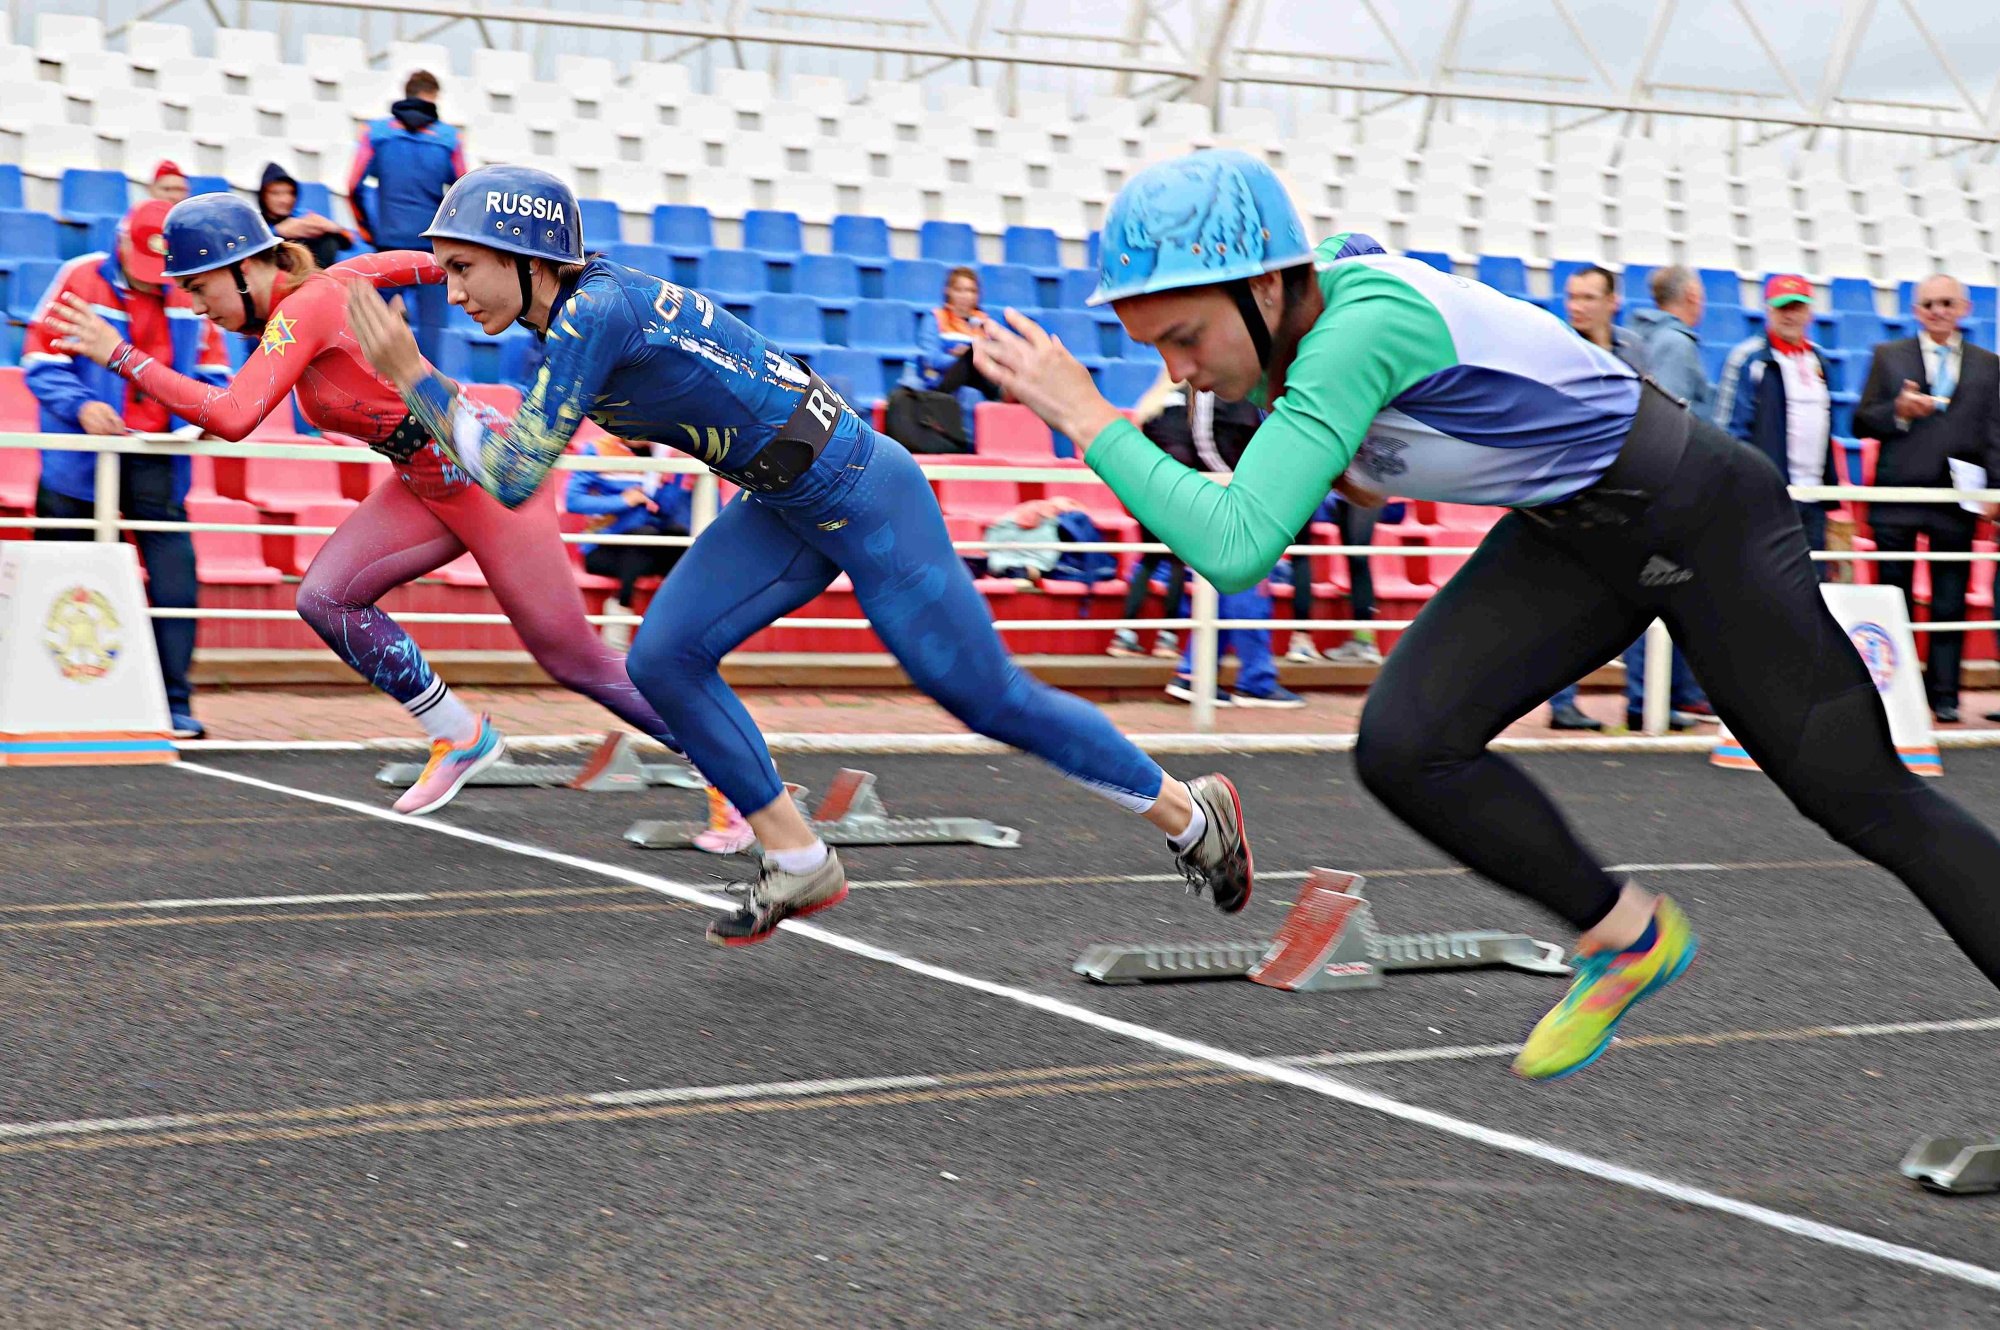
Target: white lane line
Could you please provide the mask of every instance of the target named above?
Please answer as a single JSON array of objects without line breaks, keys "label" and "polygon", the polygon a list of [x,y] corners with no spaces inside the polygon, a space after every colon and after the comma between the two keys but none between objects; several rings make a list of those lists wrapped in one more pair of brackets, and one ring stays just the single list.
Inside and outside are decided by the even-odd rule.
[{"label": "white lane line", "polygon": [[[832,931],[820,925],[792,920],[783,929],[835,949],[1185,1057],[1202,1060],[1495,1149],[1529,1158],[1602,1181],[1752,1222],[1786,1234],[2000,1292],[2000,1271],[1754,1203],[1410,1103],[1306,1069],[1256,1057],[1100,1013],[1062,999],[976,977]],[[735,909],[734,901],[699,888],[613,865],[428,820],[420,821],[372,806],[193,763],[177,763],[175,769],[282,794],[590,873],[641,885],[675,899],[720,910]]]},{"label": "white lane line", "polygon": [[940,1087],[945,1083],[941,1078],[929,1075],[813,1080],[715,1086],[650,1089],[595,1093],[585,1096],[590,1103],[602,1105],[632,1105],[683,1102],[701,1102],[760,1097],[800,1097],[868,1091]]},{"label": "white lane line", "polygon": [[143,1117],[87,1119],[18,1123],[0,1123],[0,1139],[20,1139],[62,1135],[81,1135],[159,1130],[200,1126],[208,1123],[208,1116],[199,1114],[174,1114]]}]

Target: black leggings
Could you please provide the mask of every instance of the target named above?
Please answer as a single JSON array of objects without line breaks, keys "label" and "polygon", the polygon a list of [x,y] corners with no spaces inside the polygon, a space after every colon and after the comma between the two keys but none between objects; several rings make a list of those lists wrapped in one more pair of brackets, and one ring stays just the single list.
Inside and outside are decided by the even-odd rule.
[{"label": "black leggings", "polygon": [[[1122,617],[1129,619],[1136,618],[1148,592],[1155,572],[1165,564],[1167,585],[1161,618],[1179,617],[1187,575],[1186,565],[1170,553],[1142,553],[1134,567],[1129,581]],[[1156,538],[1142,525],[1139,530],[1139,540],[1144,543],[1154,543]]]},{"label": "black leggings", "polygon": [[[1822,600],[1801,524],[1776,468],[1759,453],[1697,420],[1674,476],[1628,526],[1549,527],[1522,511],[1507,515],[1404,635],[1367,698],[1355,753],[1359,775],[1370,790],[1413,828],[1475,870],[1588,930],[1610,912],[1621,885],[1591,856],[1538,785],[1486,744],[1505,726],[1629,644],[1655,616],[1664,619],[1733,735],[1800,810],[1841,842],[1899,876],[1987,977],[2000,986],[2000,918],[1992,882],[2000,838],[1903,766],[1892,744],[1886,715],[1864,665]],[[1672,585],[1641,588],[1640,573],[1658,555],[1693,575]]]},{"label": "black leggings", "polygon": [[[635,603],[636,583],[640,578],[657,575],[663,577],[670,573],[687,549],[681,546],[597,545],[584,558],[585,570],[591,574],[614,578],[620,582],[618,600],[629,608]],[[684,529],[663,527],[647,529],[633,534],[686,535]]]}]

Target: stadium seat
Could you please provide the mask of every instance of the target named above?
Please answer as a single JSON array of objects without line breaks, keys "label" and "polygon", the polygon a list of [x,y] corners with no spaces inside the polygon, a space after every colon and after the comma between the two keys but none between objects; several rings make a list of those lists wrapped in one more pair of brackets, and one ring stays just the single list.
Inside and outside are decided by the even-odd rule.
[{"label": "stadium seat", "polygon": [[815,358],[828,349],[820,306],[808,296],[789,294],[764,294],[755,298],[750,305],[750,323],[768,339],[784,350],[809,359]]},{"label": "stadium seat", "polygon": [[[269,564],[263,550],[263,538],[254,532],[197,532],[192,533],[199,583],[211,585],[269,585],[282,581],[281,571]],[[258,510],[246,501],[219,497],[202,499],[190,497],[185,505],[190,522],[253,524],[259,522]]]},{"label": "stadium seat", "polygon": [[1087,307],[1086,301],[1095,291],[1098,281],[1098,272],[1094,269],[1065,269],[1061,277],[1059,307],[1081,310]]},{"label": "stadium seat", "polygon": [[1062,268],[1060,240],[1055,231],[1043,227],[1009,226],[1003,234],[1003,248],[1006,263],[1056,273]]},{"label": "stadium seat", "polygon": [[979,270],[981,285],[981,306],[997,318],[1003,309],[1010,306],[1032,314],[1038,310],[1040,303],[1034,273],[1028,269],[1010,264],[982,265]]},{"label": "stadium seat", "polygon": [[0,164],[0,210],[19,210],[24,207],[23,176],[19,166],[12,164]]},{"label": "stadium seat", "polygon": [[1106,362],[1097,377],[1100,389],[1106,399],[1116,408],[1131,408],[1160,378],[1162,371],[1160,363],[1119,359]]},{"label": "stadium seat", "polygon": [[60,243],[56,220],[45,213],[23,210],[0,210],[0,261],[18,259],[41,259],[52,260],[60,257]]},{"label": "stadium seat", "polygon": [[680,254],[700,254],[714,247],[712,222],[707,208],[689,205],[664,204],[656,207],[652,215],[652,242]]},{"label": "stadium seat", "polygon": [[1055,458],[1052,434],[1048,426],[1028,408],[1017,403],[985,402],[975,407],[975,435],[977,455],[1014,462],[1052,464]]},{"label": "stadium seat", "polygon": [[[676,260],[672,252],[663,246],[619,242],[604,246],[604,256],[611,262],[659,277],[665,280],[680,282],[686,285],[699,285],[699,262],[691,258]],[[687,280],[683,281],[683,266]]]},{"label": "stadium seat", "polygon": [[1442,252],[1415,250],[1410,250],[1406,252],[1406,257],[1425,263],[1442,272],[1450,275],[1454,270],[1450,255]]},{"label": "stadium seat", "polygon": [[309,505],[341,502],[342,497],[337,462],[272,458],[250,458],[245,460],[242,497],[262,511],[289,514]]},{"label": "stadium seat", "polygon": [[[1005,475],[1004,469],[995,468],[996,479],[941,479],[934,482],[942,510],[948,515],[976,519],[989,524],[1021,503],[1019,483],[1013,480],[997,478]],[[971,465],[970,459],[954,456],[934,458],[937,464]]]},{"label": "stadium seat", "polygon": [[31,319],[42,297],[47,294],[61,268],[60,260],[28,259],[0,259],[0,300],[4,300],[4,318],[24,325]]},{"label": "stadium seat", "polygon": [[1099,329],[1101,325],[1089,312],[1069,310],[1041,310],[1038,320],[1049,333],[1058,338],[1076,359],[1088,367],[1096,369],[1105,363]]},{"label": "stadium seat", "polygon": [[218,175],[203,175],[197,174],[187,176],[190,195],[231,192],[231,186],[225,177]]},{"label": "stadium seat", "polygon": [[889,230],[885,221],[878,217],[843,214],[834,217],[831,226],[831,247],[833,252],[856,257],[873,257],[886,258],[890,257]]},{"label": "stadium seat", "polygon": [[796,261],[793,276],[794,293],[811,297],[821,303],[823,308],[847,310],[862,296],[860,271],[853,259],[841,254],[802,254]]},{"label": "stadium seat", "polygon": [[497,336],[488,336],[476,327],[447,327],[440,333],[438,369],[447,376],[469,383],[509,383],[521,385],[529,381],[528,363],[534,344],[532,335],[523,328],[511,327]]},{"label": "stadium seat", "polygon": [[854,304],[849,311],[847,321],[848,347],[896,351],[907,356],[914,353],[917,323],[917,318],[909,305],[901,301],[879,300],[863,300]]},{"label": "stadium seat", "polygon": [[710,251],[702,261],[701,285],[704,290],[719,297],[759,296],[769,292],[765,255],[742,250],[717,250]]},{"label": "stadium seat", "polygon": [[1478,259],[1477,274],[1478,280],[1505,294],[1525,299],[1529,296],[1526,265],[1520,258],[1483,255]]},{"label": "stadium seat", "polygon": [[942,302],[945,278],[952,264],[925,258],[916,260],[900,259],[892,260],[887,271],[884,294],[887,299],[903,301],[926,308],[934,308]]},{"label": "stadium seat", "polygon": [[810,367],[846,398],[847,402],[865,415],[875,404],[887,397],[886,377],[882,360],[870,351],[830,346],[810,356]]},{"label": "stadium seat", "polygon": [[940,261],[950,265],[977,263],[977,238],[973,226],[963,222],[931,220],[923,222],[919,229],[919,252],[923,259]]},{"label": "stadium seat", "polygon": [[744,249],[779,255],[797,255],[804,249],[801,221],[795,212],[751,208],[742,219],[743,234],[742,245]]},{"label": "stadium seat", "polygon": [[579,199],[579,210],[586,250],[598,251],[622,241],[622,218],[618,204],[612,200],[596,198]]}]

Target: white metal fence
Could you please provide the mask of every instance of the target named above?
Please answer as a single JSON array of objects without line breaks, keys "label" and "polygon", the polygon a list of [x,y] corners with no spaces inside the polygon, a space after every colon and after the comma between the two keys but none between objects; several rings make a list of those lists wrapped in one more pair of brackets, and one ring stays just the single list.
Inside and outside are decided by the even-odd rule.
[{"label": "white metal fence", "polygon": [[[91,518],[0,517],[0,528],[89,530],[98,541],[117,541],[125,531],[225,532],[264,535],[328,535],[334,527],[264,523],[135,521],[120,514],[118,458],[127,455],[330,461],[345,464],[380,464],[380,455],[356,445],[239,442],[160,435],[95,436],[0,433],[0,448],[95,452],[95,505]],[[1215,587],[1190,570],[1190,616],[1183,618],[1006,619],[994,622],[1002,633],[1074,631],[1081,625],[1096,629],[1167,629],[1191,632],[1192,725],[1197,731],[1213,729],[1220,632],[1227,629],[1400,630],[1414,620],[1294,619],[1223,619]],[[571,543],[689,546],[720,509],[717,477],[693,457],[609,457],[566,455],[556,463],[559,470],[663,473],[695,476],[690,537],[566,532],[562,538]],[[1872,502],[2000,503],[2000,489],[1973,491],[1911,487],[1793,486],[1794,499]],[[1070,484],[1095,481],[1094,473],[1072,466],[980,465],[925,460],[924,473],[933,480],[975,480]],[[1670,640],[1664,624],[1655,620],[1646,637],[1643,729],[1661,735],[1670,727]],[[1468,556],[1477,546],[1316,544],[1292,546],[1285,552],[1384,557]],[[2000,553],[1821,551],[1813,559],[1837,562],[2000,562]],[[280,609],[151,609],[153,618],[290,621],[296,611]],[[1009,551],[1167,552],[1162,543],[1106,542],[1007,543]],[[397,621],[413,624],[503,625],[510,621],[502,614],[398,612]],[[783,628],[842,629],[870,627],[867,618],[787,616],[770,625]],[[1912,623],[1915,632],[1963,632],[2000,628],[1999,620]],[[637,616],[593,615],[590,622],[637,624]],[[954,541],[963,553],[984,550],[986,541]]]}]

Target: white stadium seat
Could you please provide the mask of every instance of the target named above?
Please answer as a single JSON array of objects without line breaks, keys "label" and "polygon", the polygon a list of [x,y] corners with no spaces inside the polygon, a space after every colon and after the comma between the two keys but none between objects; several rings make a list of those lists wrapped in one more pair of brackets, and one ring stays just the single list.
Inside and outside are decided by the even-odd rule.
[{"label": "white stadium seat", "polygon": [[126,30],[126,52],[135,68],[156,69],[162,60],[194,55],[191,30],[184,25],[135,20]]},{"label": "white stadium seat", "polygon": [[1886,244],[1882,249],[1880,275],[1883,280],[1892,282],[1919,280],[1934,271],[1935,264],[1927,245],[1899,243]]},{"label": "white stadium seat", "polygon": [[789,80],[787,91],[788,100],[810,108],[824,115],[842,115],[848,109],[850,98],[847,81],[835,76],[794,74]]},{"label": "white stadium seat", "polygon": [[884,122],[919,124],[927,113],[920,84],[873,79],[867,83],[865,102],[872,113],[883,118]]},{"label": "white stadium seat", "polygon": [[122,147],[122,169],[130,179],[143,183],[149,182],[159,162],[171,160],[190,170],[197,157],[197,148],[192,136],[180,131],[132,130],[124,136]]},{"label": "white stadium seat", "polygon": [[252,69],[261,65],[283,63],[276,33],[262,30],[219,28],[214,35],[214,59],[227,75],[247,78]]},{"label": "white stadium seat", "polygon": [[675,63],[633,62],[624,85],[628,93],[642,97],[655,104],[678,105],[693,92],[692,77],[686,65]]},{"label": "white stadium seat", "polygon": [[292,155],[289,144],[281,138],[247,135],[230,139],[222,145],[222,168],[219,173],[235,188],[254,192],[260,184],[262,175],[267,165],[276,162],[287,167],[288,173],[296,174],[290,167]]},{"label": "white stadium seat", "polygon": [[570,90],[571,95],[581,100],[589,93],[591,100],[617,85],[616,63],[610,59],[572,54],[563,54],[556,57],[555,81]]},{"label": "white stadium seat", "polygon": [[93,52],[103,50],[103,23],[97,18],[78,15],[43,13],[35,16],[33,45],[43,58],[60,63],[64,57],[72,53]]},{"label": "white stadium seat", "polygon": [[1065,124],[1073,118],[1072,99],[1067,93],[1021,89],[1016,92],[1012,112],[1015,119],[1047,126]]},{"label": "white stadium seat", "polygon": [[714,218],[740,219],[745,211],[758,205],[749,182],[733,172],[718,170],[696,170],[671,180],[679,193],[671,201],[706,207]]},{"label": "white stadium seat", "polygon": [[488,116],[481,119],[476,129],[465,135],[465,146],[469,165],[503,164],[520,160],[533,152],[528,128],[521,122],[510,117]]},{"label": "white stadium seat", "polygon": [[777,178],[772,199],[773,206],[796,213],[804,223],[811,225],[826,225],[841,212],[839,187],[832,182],[813,175],[790,173]]},{"label": "white stadium seat", "polygon": [[222,86],[222,74],[214,62],[204,57],[173,57],[162,60],[155,70],[153,90],[163,104],[186,108],[198,97],[214,93]]},{"label": "white stadium seat", "polygon": [[472,54],[472,77],[477,93],[490,99],[496,96],[511,98],[520,86],[536,81],[534,57],[530,52],[478,48]]},{"label": "white stadium seat", "polygon": [[198,98],[188,109],[186,129],[201,143],[219,147],[237,136],[251,132],[255,124],[254,105],[246,98],[234,97],[219,93],[211,93]]},{"label": "white stadium seat", "polygon": [[559,83],[535,83],[521,84],[514,92],[514,116],[532,128],[553,131],[560,125],[577,118],[576,100],[567,87]]},{"label": "white stadium seat", "polygon": [[64,123],[44,123],[27,127],[23,135],[24,144],[21,165],[25,174],[58,180],[64,171],[72,169],[100,169],[103,159],[98,136],[91,127]]},{"label": "white stadium seat", "polygon": [[367,49],[359,37],[313,33],[304,36],[301,65],[315,81],[339,83],[345,74],[368,68]]},{"label": "white stadium seat", "polygon": [[421,69],[432,73],[443,84],[454,72],[449,48],[441,44],[403,42],[397,41],[389,45],[383,70],[395,79],[399,87],[411,73]]},{"label": "white stadium seat", "polygon": [[0,97],[0,129],[19,135],[39,126],[67,124],[69,101],[59,86],[34,80],[8,89],[6,97]]},{"label": "white stadium seat", "polygon": [[102,89],[92,104],[92,124],[101,136],[123,140],[133,130],[158,130],[163,128],[160,104],[155,94],[149,89]]},{"label": "white stadium seat", "polygon": [[132,68],[127,57],[121,53],[104,51],[73,52],[65,57],[62,66],[62,83],[68,95],[87,101],[100,89],[113,88],[129,88],[133,85]]},{"label": "white stadium seat", "polygon": [[903,230],[914,230],[927,218],[922,188],[906,181],[872,180],[863,185],[860,193],[862,213],[882,217],[890,227]]}]

